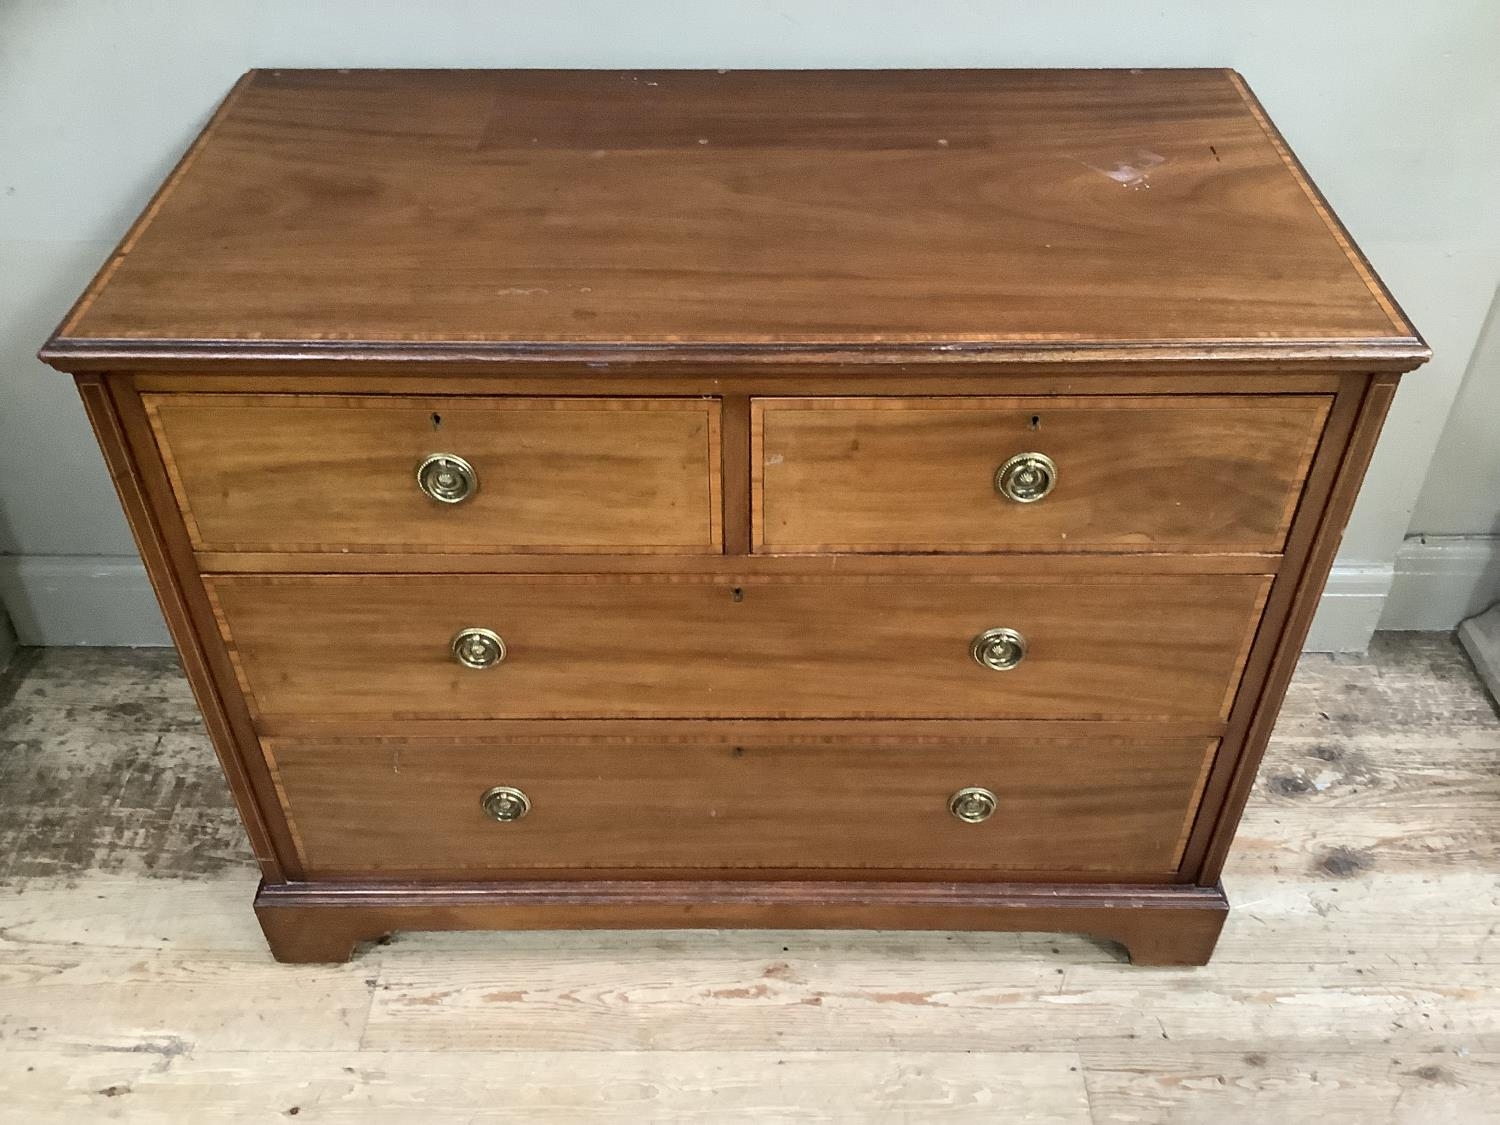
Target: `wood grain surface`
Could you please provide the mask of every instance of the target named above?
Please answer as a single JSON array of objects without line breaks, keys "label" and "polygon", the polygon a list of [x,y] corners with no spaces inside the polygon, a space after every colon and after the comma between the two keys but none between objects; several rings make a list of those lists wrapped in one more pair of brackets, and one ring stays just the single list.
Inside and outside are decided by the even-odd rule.
[{"label": "wood grain surface", "polygon": [[[1281,549],[1331,401],[1327,396],[1110,396],[1033,398],[788,398],[752,400],[752,469],[756,549],[772,551],[1126,551],[1275,552]],[[995,473],[1011,455],[1042,452],[1057,465],[1056,486],[1039,501],[1017,504],[996,492]]]},{"label": "wood grain surface", "polygon": [[[260,716],[347,719],[720,717],[1222,719],[1256,626],[1268,579],[1242,575],[959,581],[922,577],[840,579],[684,576],[213,576],[206,580],[253,709]],[[971,638],[992,627],[1017,628],[1031,645],[1020,667],[997,673],[970,658]],[[464,669],[449,655],[450,638],[468,626],[490,628],[505,638],[508,656],[485,670]]]},{"label": "wood grain surface", "polygon": [[[195,547],[200,550],[294,552],[565,552],[603,549],[652,553],[717,553],[721,540],[719,405],[703,399],[478,398],[279,395],[148,395],[143,398]],[[419,490],[414,470],[424,457],[437,452],[456,454],[471,463],[480,483],[472,497],[456,505],[432,501]]]},{"label": "wood grain surface", "polygon": [[352,956],[356,946],[397,930],[436,929],[562,930],[576,928],[624,930],[665,928],[1057,931],[1086,933],[1125,945],[1135,965],[1203,965],[1211,954],[1229,909],[1222,888],[1116,883],[1100,885],[1004,881],[962,882],[789,879],[635,880],[534,879],[437,884],[320,882],[261,886],[255,897],[255,910],[275,958],[290,963],[341,961]]},{"label": "wood grain surface", "polygon": [[[879,749],[847,737],[818,747],[758,743],[663,745],[644,740],[498,747],[484,740],[322,741],[270,740],[266,743],[310,877],[396,878],[433,872],[472,878],[511,869],[588,868],[971,869],[1157,876],[1174,871],[1201,778],[1216,743],[1200,739],[1060,739],[1044,736],[1006,741]],[[532,804],[521,820],[496,824],[480,808],[480,795],[495,784],[521,788]],[[966,786],[984,786],[999,798],[995,813],[981,824],[963,823],[948,812],[949,797]]]},{"label": "wood grain surface", "polygon": [[658,72],[255,71],[244,79],[43,354],[67,367],[194,355],[258,357],[271,364],[327,356],[457,360],[508,355],[762,354],[809,348],[876,358],[904,355],[1111,356],[1151,361],[1198,356],[1365,356],[1370,362],[1413,366],[1428,354],[1231,72],[1218,70]]}]

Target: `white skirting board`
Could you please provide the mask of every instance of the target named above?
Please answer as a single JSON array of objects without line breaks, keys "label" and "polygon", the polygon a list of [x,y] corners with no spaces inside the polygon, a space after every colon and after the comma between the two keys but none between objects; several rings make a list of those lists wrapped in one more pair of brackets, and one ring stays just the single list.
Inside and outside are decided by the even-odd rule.
[{"label": "white skirting board", "polygon": [[[1376,629],[1450,630],[1500,598],[1500,537],[1409,540],[1393,566],[1339,565],[1334,568],[1304,648],[1316,652],[1363,652]],[[65,556],[0,556],[0,594],[21,644],[150,646],[170,643],[144,568],[136,558],[84,558]]]},{"label": "white skirting board", "polygon": [[1449,631],[1500,599],[1500,536],[1415,536],[1404,542],[1391,566],[1339,564],[1333,569],[1304,649],[1313,652],[1363,652],[1375,630],[1408,631]]},{"label": "white skirting board", "polygon": [[1390,593],[1379,621],[1379,629],[1401,631],[1453,630],[1462,621],[1480,613],[1500,599],[1500,536],[1416,536],[1408,539],[1397,554]]},{"label": "white skirting board", "polygon": [[1394,573],[1391,566],[1359,565],[1337,565],[1333,568],[1303,647],[1306,652],[1365,652],[1373,635],[1392,586]]},{"label": "white skirting board", "polygon": [[142,563],[135,557],[0,556],[0,595],[22,645],[160,646],[170,644],[165,624]]}]

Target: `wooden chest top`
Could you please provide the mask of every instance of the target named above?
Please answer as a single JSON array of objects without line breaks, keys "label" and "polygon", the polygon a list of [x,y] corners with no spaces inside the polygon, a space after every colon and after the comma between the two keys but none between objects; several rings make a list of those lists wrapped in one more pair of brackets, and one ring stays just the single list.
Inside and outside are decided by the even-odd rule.
[{"label": "wooden chest top", "polygon": [[1365,370],[1412,368],[1427,355],[1425,346],[1362,259],[1232,70],[815,72],[279,71],[247,73],[42,354],[68,371],[215,358],[257,361],[266,369],[311,359],[480,361],[494,359],[890,360],[1359,362]]}]

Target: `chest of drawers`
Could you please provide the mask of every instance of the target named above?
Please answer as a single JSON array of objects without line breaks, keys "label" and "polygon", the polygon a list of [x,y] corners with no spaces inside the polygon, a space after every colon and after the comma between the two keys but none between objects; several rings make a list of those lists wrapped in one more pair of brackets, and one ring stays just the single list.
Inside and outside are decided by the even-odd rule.
[{"label": "chest of drawers", "polygon": [[1209,957],[1228,907],[1218,874],[1397,379],[1428,354],[1235,74],[1222,71],[715,73],[254,71],[242,79],[41,354],[76,379],[264,874],[255,908],[277,958],[342,960],[361,942],[397,929],[729,926],[1080,930],[1122,942],[1139,963],[1198,963]]}]

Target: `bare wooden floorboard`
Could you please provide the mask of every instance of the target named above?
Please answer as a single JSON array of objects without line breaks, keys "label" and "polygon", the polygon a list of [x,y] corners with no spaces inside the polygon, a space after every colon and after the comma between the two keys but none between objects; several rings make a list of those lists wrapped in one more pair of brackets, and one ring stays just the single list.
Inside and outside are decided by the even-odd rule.
[{"label": "bare wooden floorboard", "polygon": [[1420,807],[1482,808],[1500,800],[1500,731],[1469,727],[1426,741],[1406,733],[1383,735],[1366,732],[1332,737],[1278,735],[1275,754],[1262,781],[1257,811],[1305,807],[1369,809],[1387,807],[1404,810]]},{"label": "bare wooden floorboard", "polygon": [[81,958],[92,953],[143,951],[233,957],[251,960],[267,958],[264,940],[252,914],[244,909],[259,882],[255,870],[243,869],[193,880],[95,872],[78,873],[66,879],[33,879],[14,881],[15,893],[0,895],[0,956],[21,957],[71,949]]},{"label": "bare wooden floorboard", "polygon": [[937,951],[912,961],[870,959],[853,941],[838,959],[755,962],[742,958],[731,939],[720,956],[634,960],[602,980],[592,962],[515,958],[498,967],[491,956],[437,963],[431,957],[387,954],[362,1043],[374,1049],[440,1050],[472,1045],[509,1050],[524,1042],[555,1050],[611,1050],[636,1045],[658,1050],[743,1049],[950,1049],[954,1043],[985,1051],[1069,1050],[1101,1042],[1249,1040],[1266,1047],[1302,1043],[1333,1051],[1362,1050],[1362,1043],[1398,1043],[1430,1050],[1459,1035],[1470,1049],[1500,1052],[1500,965],[1448,965],[1437,975],[1429,965],[1223,963],[1196,970],[1132,969],[1112,963],[1061,965],[1048,959],[983,964],[950,962]]},{"label": "bare wooden floorboard", "polygon": [[1388,1122],[1404,1125],[1486,1125],[1500,1121],[1500,1056],[1372,1050],[1362,1054],[1324,1053],[1303,1048],[1290,1051],[1212,1050],[1166,1044],[1117,1050],[1088,1050],[1084,1055],[1090,1101],[1096,1125],[1263,1125],[1285,1121]]},{"label": "bare wooden floorboard", "polygon": [[1383,807],[1352,809],[1258,807],[1247,811],[1235,840],[1241,870],[1248,868],[1295,876],[1325,877],[1336,884],[1377,870],[1391,874],[1419,871],[1430,875],[1442,870],[1500,872],[1500,805],[1494,807],[1419,805],[1407,808]]},{"label": "bare wooden floorboard", "polygon": [[6,1112],[35,1125],[113,1119],[142,1123],[298,1121],[355,1125],[425,1121],[620,1122],[632,1125],[657,1120],[788,1122],[973,1122],[1022,1121],[1039,1125],[1086,1125],[1091,1119],[1077,1054],[910,1053],[829,1051],[748,1053],[707,1051],[679,1054],[625,1050],[609,1054],[449,1052],[443,1053],[207,1051],[172,1060],[169,1066],[141,1056],[22,1051],[0,1054],[0,1079],[12,1099]]},{"label": "bare wooden floorboard", "polygon": [[1063,978],[1060,965],[1045,961],[951,962],[932,946],[920,959],[871,956],[860,948],[857,935],[828,959],[781,958],[765,961],[743,957],[733,934],[713,947],[703,946],[696,956],[637,957],[602,978],[592,957],[558,962],[542,954],[496,962],[493,952],[437,966],[415,946],[407,956],[387,952],[362,1044],[379,1050],[448,1050],[460,1044],[510,1050],[524,1043],[551,1050],[615,1050],[629,1046],[669,1051],[852,1049],[948,1050],[961,1041],[966,1049],[990,1051],[1051,1050],[1053,1043],[1077,1040],[1058,1023],[1055,997]]},{"label": "bare wooden floorboard", "polygon": [[1236,906],[1212,964],[1197,970],[1131,968],[1114,945],[1074,935],[753,932],[402,934],[344,967],[274,965],[248,907],[256,872],[170,653],[55,650],[30,654],[0,697],[0,1059],[0,1122],[291,1120],[370,1122],[425,1120],[987,1120],[1354,1125],[1500,1122],[1500,720],[1449,638],[1388,635],[1363,659],[1303,658],[1224,881]]},{"label": "bare wooden floorboard", "polygon": [[1364,730],[1382,735],[1407,730],[1425,738],[1467,725],[1493,729],[1496,721],[1494,710],[1465,655],[1450,635],[1430,633],[1377,633],[1366,656],[1307,655],[1302,658],[1278,724],[1278,732]]},{"label": "bare wooden floorboard", "polygon": [[7,1049],[29,1046],[69,1047],[108,1052],[136,1051],[168,1057],[196,1049],[354,1049],[358,1044],[368,1004],[369,987],[357,969],[318,967],[286,974],[266,960],[132,951],[128,953],[29,955],[22,960],[0,955],[0,1034]]},{"label": "bare wooden floorboard", "polygon": [[357,1048],[375,986],[376,968],[366,961],[334,966],[279,966],[270,960],[248,904],[257,880],[253,870],[194,880],[84,873],[67,880],[23,880],[14,894],[0,894],[0,1054],[13,1048],[65,1048],[81,1054],[131,1052],[169,1058],[203,1049],[329,1050]]},{"label": "bare wooden floorboard", "polygon": [[29,651],[26,672],[0,694],[0,863],[0,882],[87,872],[121,872],[192,877],[251,868],[253,860],[189,690],[171,650],[51,649]]},{"label": "bare wooden floorboard", "polygon": [[1500,873],[1452,872],[1438,877],[1420,871],[1396,875],[1374,872],[1337,882],[1269,873],[1241,876],[1231,867],[1228,884],[1234,905],[1214,957],[1214,963],[1292,964],[1424,964],[1431,967],[1466,963],[1500,964]]}]

